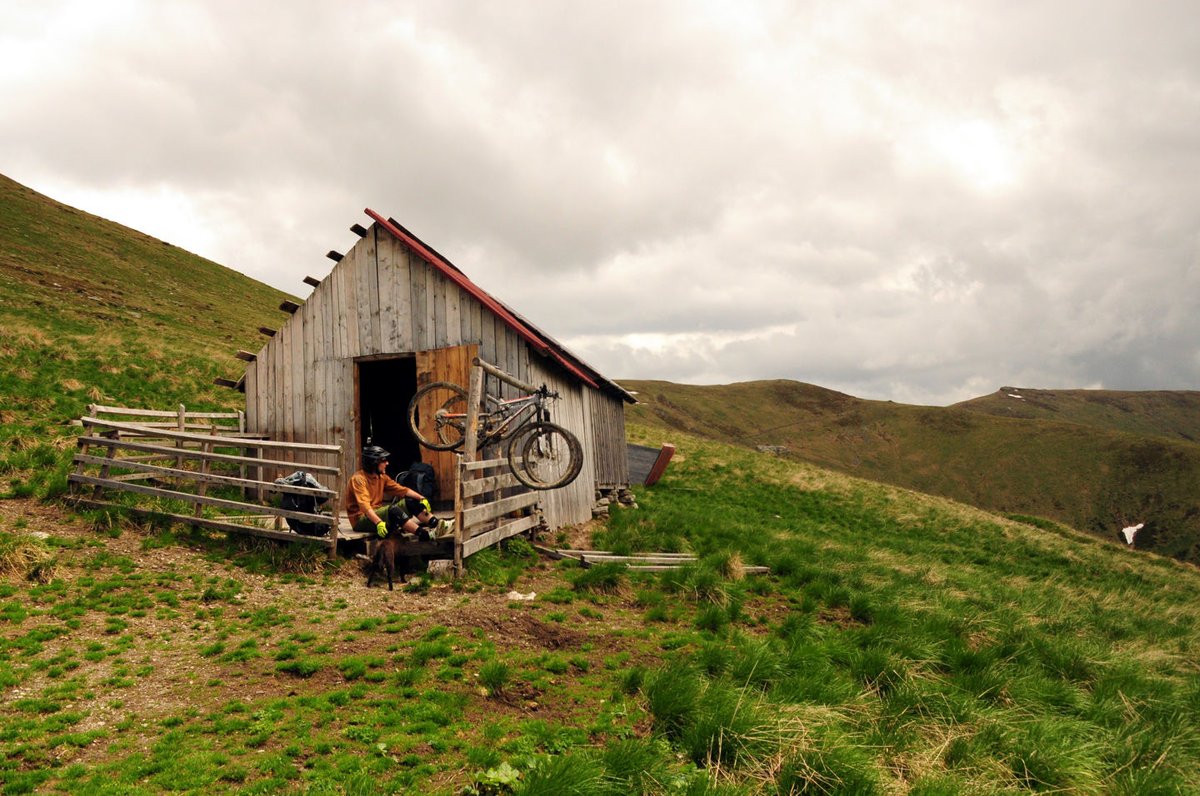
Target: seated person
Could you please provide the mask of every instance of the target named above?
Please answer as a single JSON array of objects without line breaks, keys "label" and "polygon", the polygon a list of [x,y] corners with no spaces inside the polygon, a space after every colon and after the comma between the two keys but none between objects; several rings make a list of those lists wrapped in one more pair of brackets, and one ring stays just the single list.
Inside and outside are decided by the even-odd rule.
[{"label": "seated person", "polygon": [[[448,524],[434,517],[424,496],[392,479],[385,471],[390,453],[379,446],[369,445],[362,452],[362,468],[354,473],[349,480],[345,495],[345,506],[352,528],[359,533],[375,533],[382,538],[393,532],[416,534],[420,528],[444,530]],[[387,509],[383,508],[389,498],[402,500],[393,502]]]}]

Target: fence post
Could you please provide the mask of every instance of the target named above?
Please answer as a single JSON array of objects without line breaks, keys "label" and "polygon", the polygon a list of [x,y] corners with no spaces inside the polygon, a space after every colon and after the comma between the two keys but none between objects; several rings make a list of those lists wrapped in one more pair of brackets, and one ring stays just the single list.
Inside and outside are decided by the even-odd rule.
[{"label": "fence post", "polygon": [[[177,414],[177,430],[180,432],[186,432],[186,406],[182,403],[178,405]],[[176,459],[176,469],[183,469],[184,463],[184,457],[180,454]],[[185,443],[177,438],[175,448],[182,448],[186,447]]]},{"label": "fence post", "polygon": [[333,521],[329,531],[330,541],[328,556],[331,560],[336,558],[338,540],[340,529],[340,516],[343,473],[341,471],[344,449],[344,440],[340,439],[336,442],[339,448],[337,455],[336,464],[340,470],[334,482],[337,488],[332,499],[332,509]]},{"label": "fence post", "polygon": [[[209,459],[201,456],[198,467],[199,474],[197,486],[197,494],[202,497],[206,495],[208,482],[204,478],[210,470],[210,463]],[[194,509],[193,516],[197,518],[201,517],[203,510],[203,505],[197,500]],[[201,443],[200,450],[204,453],[212,453],[214,449],[213,443]],[[216,436],[215,423],[210,430],[210,436]]]},{"label": "fence post", "polygon": [[459,457],[458,477],[456,481],[455,494],[454,561],[455,577],[461,577],[463,573],[463,547],[465,530],[463,526],[465,508],[464,482],[468,474],[467,464],[476,460],[478,439],[480,407],[483,400],[483,369],[476,365],[471,368],[468,392],[466,425],[462,452]]}]

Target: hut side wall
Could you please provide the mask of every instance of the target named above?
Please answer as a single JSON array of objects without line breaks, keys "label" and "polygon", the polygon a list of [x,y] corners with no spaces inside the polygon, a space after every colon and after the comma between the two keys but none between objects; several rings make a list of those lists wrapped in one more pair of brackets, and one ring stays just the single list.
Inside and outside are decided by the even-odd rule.
[{"label": "hut side wall", "polygon": [[591,419],[591,433],[593,460],[596,473],[595,484],[600,488],[615,488],[629,485],[629,474],[624,415],[624,402],[619,398],[590,389],[585,391],[588,413]]},{"label": "hut side wall", "polygon": [[[579,383],[556,364],[532,351],[523,339],[475,299],[377,225],[349,251],[248,366],[246,376],[247,428],[281,440],[343,445],[342,471],[347,474],[357,469],[358,427],[355,358],[394,354],[400,355],[475,343],[481,357],[528,383],[548,385],[562,396],[553,409],[554,419],[578,435],[585,447],[585,466],[578,479],[569,487],[546,494],[546,516],[551,528],[590,519],[596,483],[607,486],[628,483],[622,402]],[[515,389],[492,382],[489,388],[511,398]],[[342,483],[325,484],[340,491]]]}]

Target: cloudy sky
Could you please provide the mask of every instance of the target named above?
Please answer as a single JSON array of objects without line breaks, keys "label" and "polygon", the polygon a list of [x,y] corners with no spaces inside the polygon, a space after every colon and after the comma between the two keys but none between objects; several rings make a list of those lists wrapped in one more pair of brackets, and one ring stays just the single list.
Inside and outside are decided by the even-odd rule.
[{"label": "cloudy sky", "polygon": [[324,276],[332,266],[323,253],[350,248],[365,206],[397,218],[471,276],[609,376],[714,384],[772,377],[807,381],[863,397],[942,405],[1010,385],[1047,388],[1200,389],[1200,9],[1194,2],[837,0],[810,2],[551,2],[248,2],[0,0],[0,173],[72,205],[147,232],[302,297],[304,275]]}]

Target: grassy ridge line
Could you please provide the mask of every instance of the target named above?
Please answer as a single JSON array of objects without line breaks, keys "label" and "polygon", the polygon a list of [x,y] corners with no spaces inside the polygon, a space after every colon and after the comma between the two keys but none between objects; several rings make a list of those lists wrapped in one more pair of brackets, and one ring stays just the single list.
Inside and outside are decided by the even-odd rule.
[{"label": "grassy ridge line", "polygon": [[994,393],[958,403],[954,407],[1005,417],[1054,420],[1144,435],[1159,436],[1178,441],[1200,442],[1200,391],[1042,390],[1004,387]]},{"label": "grassy ridge line", "polygon": [[643,402],[628,411],[633,420],[747,446],[781,446],[789,456],[860,476],[952,498],[995,511],[1045,516],[1111,539],[1125,523],[1147,522],[1138,545],[1182,559],[1200,563],[1200,514],[1195,501],[1200,492],[1200,444],[1052,420],[999,417],[958,407],[921,407],[865,400],[797,382],[771,381],[711,386],[676,385],[664,381],[622,381]]},{"label": "grassy ridge line", "polygon": [[287,295],[227,268],[130,229],[63,205],[0,175],[0,494],[46,494],[61,488],[65,471],[64,448],[70,445],[67,423],[93,402],[159,408],[184,403],[197,410],[242,408],[242,395],[211,384],[215,376],[238,377],[243,369],[233,355],[237,349],[260,349],[259,325],[278,326],[278,305]]}]

